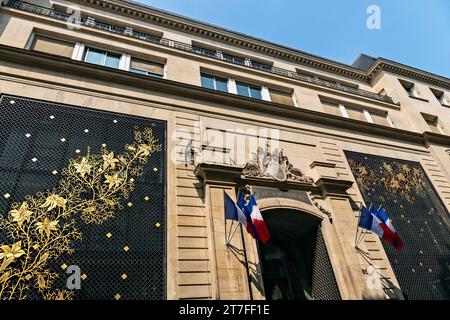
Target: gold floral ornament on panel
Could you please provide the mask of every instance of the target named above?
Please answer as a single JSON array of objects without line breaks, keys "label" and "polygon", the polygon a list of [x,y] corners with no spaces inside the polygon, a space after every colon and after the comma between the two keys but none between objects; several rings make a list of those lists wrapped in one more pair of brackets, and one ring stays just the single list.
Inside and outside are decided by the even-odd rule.
[{"label": "gold floral ornament on panel", "polygon": [[418,167],[404,163],[400,164],[395,161],[391,163],[383,162],[382,170],[376,170],[365,164],[349,159],[349,164],[355,175],[356,182],[360,186],[361,190],[370,191],[375,184],[384,185],[385,189],[390,193],[396,194],[402,197],[411,203],[414,201],[414,196],[418,196],[422,197],[426,195],[425,186],[425,178],[422,170]]},{"label": "gold floral ornament on panel", "polygon": [[144,167],[151,154],[161,150],[161,146],[155,138],[150,128],[146,128],[142,131],[135,130],[133,143],[125,146],[125,151],[117,156],[103,145],[99,154],[91,154],[89,150],[85,156],[69,160],[68,166],[62,170],[62,178],[54,189],[37,193],[33,196],[26,196],[24,201],[13,204],[8,214],[0,217],[0,228],[6,232],[8,243],[0,245],[0,299],[27,299],[37,291],[43,299],[61,300],[74,298],[70,290],[59,290],[51,288],[58,277],[57,273],[49,269],[48,262],[64,254],[70,254],[74,252],[72,241],[81,239],[82,235],[76,227],[75,218],[78,214],[85,223],[100,224],[113,217],[117,211],[122,209],[121,200],[128,199],[135,186],[135,177],[143,174]]}]

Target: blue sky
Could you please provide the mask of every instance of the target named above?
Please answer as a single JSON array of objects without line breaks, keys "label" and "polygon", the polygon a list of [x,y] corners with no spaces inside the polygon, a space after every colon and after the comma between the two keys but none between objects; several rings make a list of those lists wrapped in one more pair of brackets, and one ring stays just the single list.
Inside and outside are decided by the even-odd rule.
[{"label": "blue sky", "polygon": [[[308,0],[134,0],[145,4],[267,40],[344,63],[350,63],[361,53],[382,57],[450,78],[450,0],[444,0]],[[378,5],[381,10],[381,30],[369,30],[365,24],[369,15],[365,12],[369,5]]]}]

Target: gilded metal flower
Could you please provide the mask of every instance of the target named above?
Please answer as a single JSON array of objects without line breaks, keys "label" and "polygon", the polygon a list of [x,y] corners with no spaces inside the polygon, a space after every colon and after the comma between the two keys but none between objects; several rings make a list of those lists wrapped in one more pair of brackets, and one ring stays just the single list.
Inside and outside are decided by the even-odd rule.
[{"label": "gilded metal flower", "polygon": [[58,225],[59,221],[58,220],[52,221],[48,218],[46,218],[41,222],[36,222],[36,229],[42,237],[44,234],[48,237],[50,237],[51,231],[57,231],[58,229]]},{"label": "gilded metal flower", "polygon": [[413,175],[417,177],[421,176],[421,171],[417,168],[413,168]]},{"label": "gilded metal flower", "polygon": [[109,167],[111,167],[113,169],[114,169],[116,165],[119,161],[118,159],[114,158],[114,152],[112,152],[107,155],[104,155],[102,156],[104,161],[103,164],[103,170],[105,170]]},{"label": "gilded metal flower", "polygon": [[9,212],[13,218],[13,222],[17,222],[19,227],[21,227],[24,221],[29,221],[31,216],[33,212],[29,210],[28,211],[28,206],[27,202],[23,202],[19,208],[14,210],[12,210]]},{"label": "gilded metal flower", "polygon": [[116,200],[115,202],[114,200],[102,197],[101,200],[103,200],[106,204],[110,206],[114,206],[116,204]]},{"label": "gilded metal flower", "polygon": [[6,282],[6,281],[9,277],[11,273],[12,272],[8,271],[4,273],[0,276],[0,283]]},{"label": "gilded metal flower", "polygon": [[410,169],[409,165],[405,164],[402,164],[401,167],[403,171],[407,174],[411,171],[411,167]]},{"label": "gilded metal flower", "polygon": [[8,245],[4,245],[0,246],[0,250],[3,252],[0,252],[0,259],[18,258],[24,254],[25,254],[25,252],[21,247],[22,241],[18,241],[10,247]]},{"label": "gilded metal flower", "polygon": [[92,213],[96,211],[96,207],[94,206],[89,206],[91,207],[84,208],[82,211],[86,213]]},{"label": "gilded metal flower", "polygon": [[18,241],[10,247],[8,245],[4,245],[0,246],[0,260],[3,260],[0,266],[0,271],[2,271],[6,269],[15,259],[21,257],[25,252],[21,247],[21,241]]},{"label": "gilded metal flower", "polygon": [[139,144],[138,147],[138,153],[140,157],[147,157],[152,151],[152,147],[150,145],[144,144]]},{"label": "gilded metal flower", "polygon": [[45,277],[44,277],[41,275],[39,275],[37,279],[37,282],[38,288],[43,289],[45,289],[47,287],[47,283]]},{"label": "gilded metal flower", "polygon": [[[143,133],[136,132],[134,142],[125,146],[126,152],[122,155],[111,153],[105,155],[105,145],[100,154],[90,154],[71,161],[69,167],[60,170],[63,177],[55,188],[37,193],[26,201],[11,208],[7,217],[0,216],[0,226],[6,230],[10,244],[0,244],[0,299],[21,299],[33,296],[36,291],[45,299],[51,300],[58,299],[73,299],[73,292],[65,290],[57,290],[53,287],[57,274],[52,272],[49,260],[58,258],[63,254],[73,254],[72,242],[81,239],[82,235],[77,229],[75,215],[81,214],[81,219],[86,223],[93,223],[100,224],[109,219],[113,218],[116,210],[120,210],[120,199],[128,198],[133,189],[134,177],[143,174],[143,165],[145,158],[153,152],[161,150],[161,146],[156,144],[157,140],[153,138],[151,130],[146,128]],[[33,227],[33,232],[22,232],[20,225],[25,225]],[[106,176],[104,171],[110,168],[115,171]],[[22,249],[22,243],[26,243],[30,250]],[[22,263],[13,263],[18,258],[23,259]],[[27,292],[34,292],[30,296]],[[125,168],[129,173],[124,173]],[[24,275],[18,277],[14,275]]]},{"label": "gilded metal flower", "polygon": [[45,203],[40,206],[40,208],[47,208],[47,211],[50,211],[56,207],[60,207],[64,209],[66,209],[65,208],[67,201],[66,199],[55,194],[49,195],[46,199]]},{"label": "gilded metal flower", "polygon": [[120,186],[124,180],[118,176],[117,172],[116,174],[112,175],[105,175],[106,180],[105,180],[104,184],[105,183],[109,184],[109,189],[113,188],[114,187],[116,188]]},{"label": "gilded metal flower", "polygon": [[383,167],[390,173],[394,172],[393,171],[393,169],[391,165],[385,162],[383,162]]},{"label": "gilded metal flower", "polygon": [[81,177],[84,177],[86,173],[87,174],[90,174],[91,170],[93,166],[89,164],[86,158],[84,157],[83,157],[80,163],[74,163],[73,165],[75,168],[77,173],[80,173]]}]

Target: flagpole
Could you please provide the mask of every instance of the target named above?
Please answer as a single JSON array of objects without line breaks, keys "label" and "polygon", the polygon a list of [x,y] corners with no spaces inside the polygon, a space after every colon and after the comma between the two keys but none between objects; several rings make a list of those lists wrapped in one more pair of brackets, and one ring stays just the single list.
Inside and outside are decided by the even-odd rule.
[{"label": "flagpole", "polygon": [[[238,223],[235,228],[233,232],[229,238],[228,239],[228,240],[227,244],[231,243],[232,238],[233,239],[236,232],[240,223]],[[234,221],[232,221],[232,227],[231,225],[230,230],[231,232],[232,228]]]},{"label": "flagpole", "polygon": [[358,238],[359,225],[361,214],[362,206],[362,202],[361,202],[359,210],[358,218],[357,222],[357,226],[355,236],[355,248],[359,247],[358,246],[357,240]]},{"label": "flagpole", "polygon": [[[363,238],[364,238],[367,233],[366,229],[365,231],[364,229],[363,232],[362,232],[360,237],[359,237],[357,245],[359,245],[359,242],[360,244]],[[372,205],[373,205],[371,201],[370,204],[370,205],[368,209],[370,213],[371,208],[372,210]]]},{"label": "flagpole", "polygon": [[239,224],[241,233],[241,237],[243,246],[244,256],[246,268],[248,282],[248,286],[249,290],[250,300],[253,300],[253,295],[251,285],[251,279],[250,275],[248,262],[246,248],[244,235],[241,224]]},{"label": "flagpole", "polygon": [[226,217],[224,217],[225,225],[225,234],[224,232],[225,240],[225,244],[228,245],[227,232],[227,221]]}]

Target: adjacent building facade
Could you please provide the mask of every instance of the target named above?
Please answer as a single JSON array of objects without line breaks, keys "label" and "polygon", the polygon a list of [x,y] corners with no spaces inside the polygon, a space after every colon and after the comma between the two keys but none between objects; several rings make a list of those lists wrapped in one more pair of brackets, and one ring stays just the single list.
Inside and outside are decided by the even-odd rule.
[{"label": "adjacent building facade", "polygon": [[[0,10],[0,88],[1,98],[0,187],[2,219],[0,285],[0,298],[162,299],[450,299],[450,79],[389,60],[361,55],[350,66],[245,35],[128,1],[116,0],[2,0]],[[253,192],[272,237],[266,246],[257,242],[235,222],[224,219],[224,191],[236,200],[238,192]],[[357,228],[361,204],[385,207],[405,245],[400,253],[371,233]]]}]

